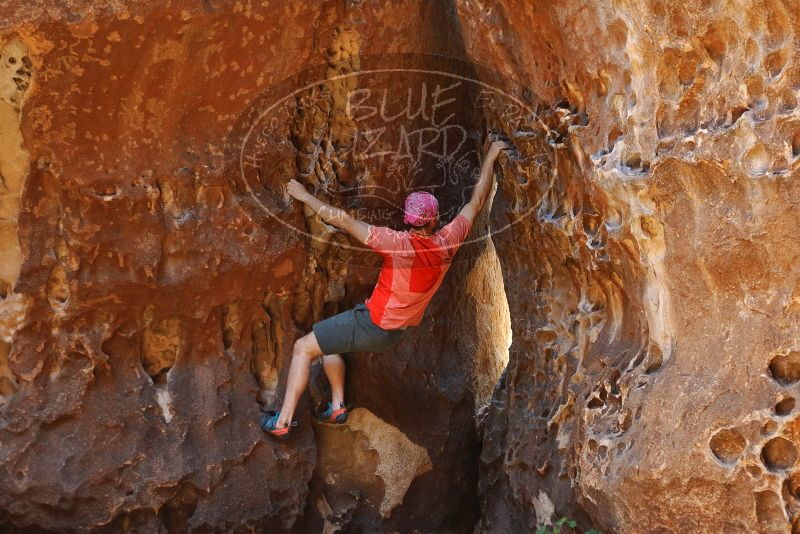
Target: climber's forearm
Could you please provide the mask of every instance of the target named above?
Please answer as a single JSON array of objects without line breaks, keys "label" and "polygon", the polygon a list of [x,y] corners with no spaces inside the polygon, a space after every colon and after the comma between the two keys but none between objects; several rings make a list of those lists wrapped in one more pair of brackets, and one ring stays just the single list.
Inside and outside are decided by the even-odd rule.
[{"label": "climber's forearm", "polygon": [[347,232],[352,236],[361,242],[365,244],[369,231],[369,225],[354,218],[344,210],[323,202],[308,192],[304,185],[299,182],[295,179],[291,179],[287,185],[287,191],[291,197],[305,204],[319,216],[323,221]]},{"label": "climber's forearm", "polygon": [[492,188],[494,175],[493,168],[494,163],[499,153],[499,150],[490,150],[483,163],[480,177],[473,190],[469,203],[463,207],[460,213],[472,223],[483,208],[487,200]]},{"label": "climber's forearm", "polygon": [[480,177],[473,191],[470,203],[475,203],[479,212],[490,195],[494,175],[493,166],[498,154],[489,154],[483,164]]},{"label": "climber's forearm", "polygon": [[309,197],[303,199],[303,202],[313,210],[323,221],[327,223],[343,229],[345,229],[341,227],[342,221],[350,215],[345,211],[322,201],[311,195],[307,196]]},{"label": "climber's forearm", "polygon": [[309,195],[301,200],[310,208],[325,222],[345,231],[364,244],[368,235],[369,225],[351,216],[347,211],[324,202],[311,195]]}]

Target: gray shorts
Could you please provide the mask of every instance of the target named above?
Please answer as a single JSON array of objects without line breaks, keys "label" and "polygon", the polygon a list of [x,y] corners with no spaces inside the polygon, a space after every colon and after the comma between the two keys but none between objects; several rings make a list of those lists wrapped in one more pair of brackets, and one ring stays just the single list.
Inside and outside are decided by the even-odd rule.
[{"label": "gray shorts", "polygon": [[368,310],[364,304],[358,304],[353,309],[343,312],[314,324],[313,331],[323,354],[337,354],[355,352],[382,352],[389,351],[399,343],[406,329],[386,330],[376,325],[372,321]]}]

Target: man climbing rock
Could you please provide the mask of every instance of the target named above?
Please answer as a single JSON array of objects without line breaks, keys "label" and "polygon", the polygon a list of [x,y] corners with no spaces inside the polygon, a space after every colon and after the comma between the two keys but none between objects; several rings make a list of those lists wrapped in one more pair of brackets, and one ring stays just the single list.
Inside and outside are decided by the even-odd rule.
[{"label": "man climbing rock", "polygon": [[352,352],[385,352],[397,345],[408,328],[418,325],[429,302],[440,285],[457,251],[468,234],[475,219],[482,209],[491,191],[494,163],[501,150],[510,148],[504,141],[495,141],[490,147],[482,166],[481,174],[470,200],[453,220],[438,231],[438,202],[433,195],[423,192],[413,192],[405,199],[403,222],[410,227],[408,231],[396,231],[386,227],[377,227],[356,219],[343,210],[322,202],[307,191],[296,179],[289,182],[288,191],[292,197],[309,206],[322,220],[347,232],[357,240],[383,256],[383,262],[376,286],[368,299],[354,308],[314,324],[312,331],[295,342],[284,401],[280,411],[261,413],[261,427],[273,436],[286,436],[296,423],[293,418],[297,404],[308,383],[311,362],[322,355],[323,368],[332,389],[332,400],[318,417],[326,423],[344,423],[348,417],[344,401],[345,364],[340,354]]}]

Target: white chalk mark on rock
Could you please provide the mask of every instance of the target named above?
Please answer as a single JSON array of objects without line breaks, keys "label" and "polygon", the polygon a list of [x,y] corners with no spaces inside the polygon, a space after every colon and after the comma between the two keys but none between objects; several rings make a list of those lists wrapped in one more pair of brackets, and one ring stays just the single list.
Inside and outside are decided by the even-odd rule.
[{"label": "white chalk mark on rock", "polygon": [[156,390],[156,400],[162,411],[162,414],[166,423],[170,423],[173,416],[171,408],[171,396],[166,386],[157,385],[155,388]]}]

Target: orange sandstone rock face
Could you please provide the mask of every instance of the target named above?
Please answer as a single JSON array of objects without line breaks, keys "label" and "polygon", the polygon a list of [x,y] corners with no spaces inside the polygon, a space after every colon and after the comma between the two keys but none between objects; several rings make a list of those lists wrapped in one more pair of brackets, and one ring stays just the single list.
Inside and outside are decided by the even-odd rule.
[{"label": "orange sandstone rock face", "polygon": [[[525,531],[550,519],[540,512],[551,502],[557,514],[573,516],[611,532],[800,532],[795,478],[800,440],[797,435],[798,243],[798,97],[800,70],[795,43],[800,26],[797,9],[791,2],[727,3],[657,1],[625,5],[613,2],[536,4],[511,1],[496,3],[457,2],[465,44],[473,60],[516,77],[531,87],[549,109],[531,132],[517,137],[522,152],[536,158],[536,166],[505,166],[500,195],[537,206],[538,212],[516,238],[530,245],[523,251],[496,238],[511,310],[513,335],[509,367],[495,395],[486,426],[481,468],[482,532]],[[508,216],[495,210],[494,222]]]},{"label": "orange sandstone rock face", "polygon": [[[63,3],[9,1],[0,8],[0,521],[4,528],[173,532],[192,530],[398,531],[525,532],[565,514],[609,532],[800,532],[800,434],[795,410],[800,372],[797,216],[800,140],[797,6],[787,1],[753,3],[485,2],[130,2],[124,7],[86,0]],[[392,354],[348,356],[348,400],[357,407],[347,427],[311,424],[309,410],[326,395],[318,367],[289,443],[269,442],[257,426],[258,408],[275,406],[281,395],[293,343],[314,321],[347,308],[369,295],[378,261],[286,198],[283,185],[294,176],[342,207],[378,213],[365,191],[382,189],[391,221],[406,186],[430,186],[442,176],[442,204],[448,214],[465,199],[487,127],[512,137],[519,155],[500,158],[494,202],[476,225],[477,240],[465,248],[419,327]],[[386,156],[393,144],[365,134],[366,97],[353,107],[352,97],[381,84],[358,76],[379,64],[373,57],[407,53],[451,55],[489,68],[470,71],[473,87],[458,94],[453,120],[463,125],[465,158],[440,157],[440,168],[427,164],[425,112],[407,120],[419,133],[413,159],[402,135],[393,166],[370,167],[381,158],[356,157],[359,139]],[[506,95],[527,111],[480,105],[494,72],[524,88]],[[286,83],[293,90],[276,122],[263,122],[259,99]],[[397,55],[408,79],[389,85],[389,101],[404,103],[424,66]],[[262,133],[245,180],[232,155],[256,123]],[[312,66],[325,81],[298,88],[294,76]],[[485,405],[506,361],[508,367]]]},{"label": "orange sandstone rock face", "polygon": [[[493,332],[477,337],[478,295],[508,323],[497,258],[475,257],[452,270],[475,286],[467,292],[456,279],[447,281],[420,330],[391,354],[350,356],[348,400],[358,406],[349,429],[330,439],[311,426],[312,399],[304,398],[297,415],[301,422],[287,443],[270,442],[258,426],[258,409],[275,407],[281,398],[293,343],[314,321],[347,308],[367,296],[377,274],[378,257],[346,250],[347,239],[285,197],[287,177],[301,176],[309,186],[327,182],[337,190],[364,178],[363,168],[348,153],[356,126],[346,113],[347,96],[358,85],[346,77],[317,85],[291,99],[280,150],[268,150],[259,170],[265,196],[282,216],[261,218],[237,184],[238,166],[228,165],[226,145],[261,94],[308,67],[319,66],[327,78],[359,72],[362,53],[431,52],[462,56],[452,9],[432,3],[132,2],[123,5],[82,2],[6,2],[0,9],[0,306],[0,524],[4,528],[157,532],[302,529],[304,525],[333,525],[341,528],[410,531],[470,530],[477,519],[478,435],[473,420],[478,404],[486,400],[507,356],[507,323],[499,346]],[[342,466],[353,487],[319,479],[340,446],[350,450],[360,444],[368,462]],[[446,313],[454,301],[461,304],[458,317]]]}]

